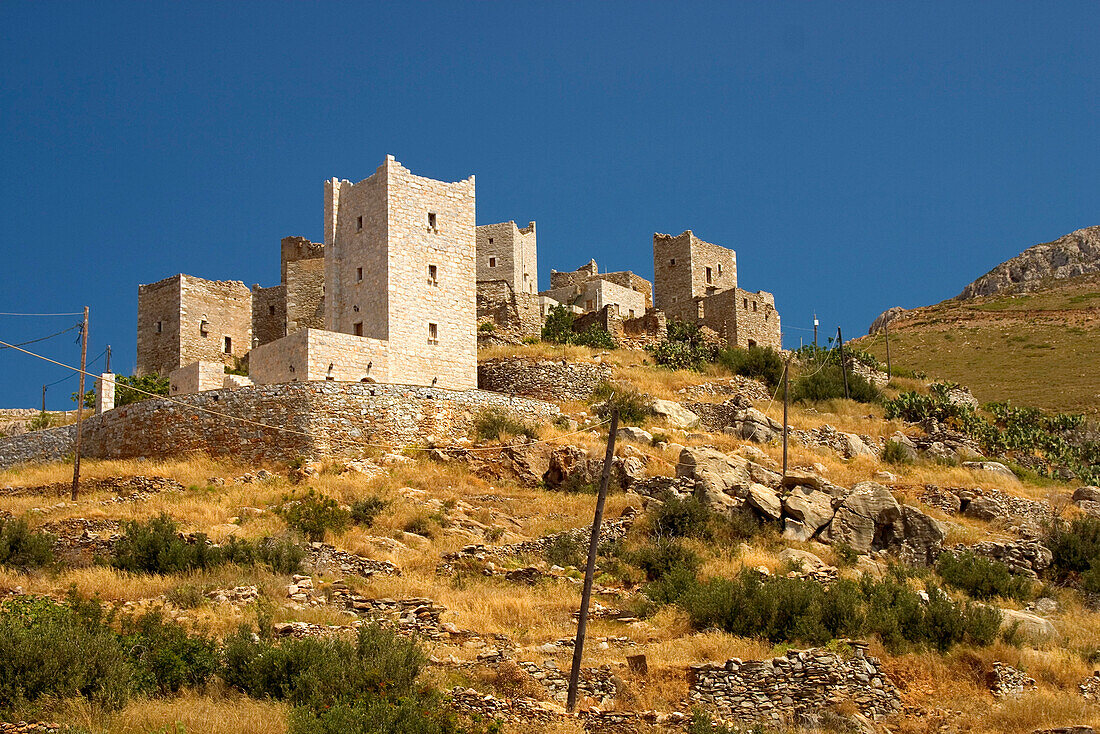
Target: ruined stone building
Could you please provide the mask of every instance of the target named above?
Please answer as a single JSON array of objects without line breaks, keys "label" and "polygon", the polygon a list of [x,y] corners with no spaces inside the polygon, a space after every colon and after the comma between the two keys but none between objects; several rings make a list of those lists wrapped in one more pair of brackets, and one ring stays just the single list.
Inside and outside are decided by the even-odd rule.
[{"label": "ruined stone building", "polygon": [[531,221],[526,228],[519,228],[514,221],[476,227],[476,244],[477,318],[480,323],[489,323],[517,337],[537,335],[541,330],[543,318],[538,290],[536,223]]},{"label": "ruined stone building", "polygon": [[541,293],[543,297],[554,302],[574,307],[579,313],[590,313],[614,305],[623,319],[640,318],[652,304],[651,298],[652,286],[648,281],[630,271],[623,271],[600,274],[595,260],[574,271],[567,272],[551,271],[551,288]]},{"label": "ruined stone building", "polygon": [[372,176],[357,183],[335,179],[325,182],[324,300],[324,330],[308,326],[254,349],[249,356],[250,377],[259,384],[314,380],[383,382],[465,389],[476,388],[475,177],[451,183],[416,176],[389,155]]},{"label": "ruined stone building", "polygon": [[737,287],[736,254],[733,250],[703,241],[688,230],[678,235],[654,233],[654,306],[671,318],[697,323],[712,330],[730,345],[744,348],[756,345],[779,349],[781,345],[780,317],[776,309],[773,294],[762,291],[752,292]]}]

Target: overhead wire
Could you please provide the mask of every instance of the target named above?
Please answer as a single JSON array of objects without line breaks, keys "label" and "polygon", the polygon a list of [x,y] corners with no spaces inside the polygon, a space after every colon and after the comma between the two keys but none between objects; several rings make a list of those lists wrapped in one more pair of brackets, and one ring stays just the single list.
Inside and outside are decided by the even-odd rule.
[{"label": "overhead wire", "polygon": [[[63,330],[47,336],[40,337],[15,344],[14,347],[24,346],[48,340],[64,334],[68,332],[82,328],[82,324],[78,324]],[[9,348],[7,347],[0,346],[0,349]]]},{"label": "overhead wire", "polygon": [[72,316],[83,316],[83,312],[61,313],[26,313],[4,312],[0,312],[0,316],[12,316],[35,317],[49,317]]}]

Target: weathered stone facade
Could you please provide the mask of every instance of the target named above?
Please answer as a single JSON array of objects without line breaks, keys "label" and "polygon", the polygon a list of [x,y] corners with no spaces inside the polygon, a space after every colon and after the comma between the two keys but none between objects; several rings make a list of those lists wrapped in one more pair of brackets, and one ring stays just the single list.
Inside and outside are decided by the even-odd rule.
[{"label": "weathered stone facade", "polygon": [[448,183],[414,175],[390,155],[374,175],[358,183],[333,179],[325,183],[325,329],[389,342],[390,355],[400,360],[402,382],[464,389],[476,387],[475,178]]},{"label": "weathered stone facade", "polygon": [[[476,390],[458,391],[381,384],[333,383],[321,381],[215,390],[167,399],[155,398],[128,405],[84,420],[84,456],[91,458],[126,458],[179,456],[198,451],[245,461],[285,461],[297,457],[322,458],[330,456],[357,457],[370,450],[432,442],[449,443],[466,438],[474,420],[484,409],[497,408],[531,423],[545,423],[560,414],[557,407],[549,403]],[[0,439],[0,469],[24,462],[57,460],[72,452],[76,427],[68,426]]]},{"label": "weathered stone facade", "polygon": [[137,374],[161,373],[165,374],[197,360],[218,361],[232,367],[247,354],[252,342],[252,306],[250,289],[239,281],[213,281],[181,274],[151,284],[138,286]]},{"label": "weathered stone facade", "polygon": [[509,336],[520,339],[529,336],[539,336],[545,317],[541,295],[528,293],[515,292],[505,280],[477,281],[477,318],[479,325],[483,323],[492,323],[495,331],[502,331]]},{"label": "weathered stone facade", "polygon": [[688,230],[678,236],[656,233],[654,237],[655,303],[668,317],[699,324],[712,330],[729,345],[743,348],[759,345],[779,349],[781,345],[780,320],[772,294],[763,291],[751,292],[737,287],[736,252],[701,240]]},{"label": "weathered stone facade", "polygon": [[257,284],[252,286],[252,322],[253,338],[252,347],[271,342],[286,335],[287,325],[286,296],[286,288],[285,284],[269,287],[262,287]]},{"label": "weathered stone facade", "polygon": [[486,281],[504,281],[516,293],[537,294],[538,288],[536,222],[530,222],[526,228],[519,228],[514,221],[476,227],[476,249],[477,255],[476,278],[479,283]]},{"label": "weathered stone facade", "polygon": [[562,304],[575,307],[583,312],[594,312],[613,304],[618,306],[623,318],[635,318],[643,316],[652,303],[651,299],[652,287],[648,281],[629,271],[599,274],[596,262],[592,261],[572,272],[551,271],[551,288],[540,295]]},{"label": "weathered stone facade", "polygon": [[401,378],[400,363],[395,374],[391,369],[389,345],[387,341],[316,329],[301,329],[275,342],[257,347],[250,354],[250,377],[255,384],[271,384],[313,380],[347,382],[399,382]]},{"label": "weathered stone facade", "polygon": [[225,366],[220,362],[212,362],[199,360],[169,373],[169,389],[172,396],[182,395],[211,390],[220,389],[224,386],[225,376]]}]

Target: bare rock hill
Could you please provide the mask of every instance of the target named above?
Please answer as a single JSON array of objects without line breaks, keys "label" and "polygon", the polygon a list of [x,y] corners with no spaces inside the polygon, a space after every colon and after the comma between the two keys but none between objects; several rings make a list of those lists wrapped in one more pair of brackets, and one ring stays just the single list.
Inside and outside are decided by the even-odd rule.
[{"label": "bare rock hill", "polygon": [[1053,279],[1059,280],[1100,272],[1100,226],[1093,226],[1072,232],[1052,242],[1038,244],[999,265],[967,286],[957,298],[963,300],[1000,293],[1010,293],[1034,290]]}]

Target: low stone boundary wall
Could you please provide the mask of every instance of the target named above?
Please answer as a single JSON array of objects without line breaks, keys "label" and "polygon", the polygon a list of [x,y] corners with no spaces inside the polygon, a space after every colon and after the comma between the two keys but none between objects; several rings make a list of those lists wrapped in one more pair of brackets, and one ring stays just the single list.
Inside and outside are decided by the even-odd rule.
[{"label": "low stone boundary wall", "polygon": [[600,383],[610,379],[612,370],[609,365],[590,363],[565,363],[546,360],[512,359],[502,358],[478,363],[478,385],[480,389],[494,391],[500,393],[555,400],[586,400]]},{"label": "low stone boundary wall", "polygon": [[[303,382],[224,389],[165,399],[151,399],[117,408],[84,421],[84,457],[105,459],[158,458],[197,452],[234,457],[249,462],[283,461],[299,457],[314,459],[332,456],[357,457],[371,448],[453,442],[467,436],[474,419],[485,409],[500,409],[528,422],[544,423],[559,415],[559,409],[550,403],[479,390],[457,391],[385,384],[318,382]],[[70,426],[0,440],[0,470],[22,462],[56,460],[71,452],[75,428]]]},{"label": "low stone boundary wall", "polygon": [[801,715],[813,715],[822,708],[847,702],[854,703],[861,713],[877,720],[900,709],[899,691],[882,671],[878,660],[866,654],[866,644],[852,641],[853,655],[847,659],[822,648],[788,651],[786,655],[767,660],[747,661],[732,659],[723,664],[704,664],[692,666],[689,676],[689,696],[693,703],[702,704],[724,717],[751,722],[760,721],[781,725],[792,723]]},{"label": "low stone boundary wall", "polygon": [[14,436],[0,439],[0,469],[5,469],[20,463],[58,461],[74,451],[76,426],[70,425],[18,434]]}]

